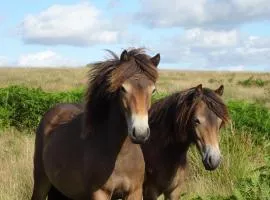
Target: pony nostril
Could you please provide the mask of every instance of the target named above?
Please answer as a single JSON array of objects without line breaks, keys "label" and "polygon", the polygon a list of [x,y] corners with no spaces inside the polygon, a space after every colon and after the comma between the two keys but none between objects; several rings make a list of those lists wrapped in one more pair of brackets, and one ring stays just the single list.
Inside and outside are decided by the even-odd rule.
[{"label": "pony nostril", "polygon": [[208,159],[208,162],[209,166],[213,166],[213,159],[211,155],[210,155]]},{"label": "pony nostril", "polygon": [[132,131],[132,135],[135,139],[136,135],[136,131],[134,127]]},{"label": "pony nostril", "polygon": [[150,135],[150,128],[147,128],[147,139]]},{"label": "pony nostril", "polygon": [[220,162],[220,159],[213,155],[210,155],[207,160],[208,164],[208,165],[212,170],[217,168]]}]

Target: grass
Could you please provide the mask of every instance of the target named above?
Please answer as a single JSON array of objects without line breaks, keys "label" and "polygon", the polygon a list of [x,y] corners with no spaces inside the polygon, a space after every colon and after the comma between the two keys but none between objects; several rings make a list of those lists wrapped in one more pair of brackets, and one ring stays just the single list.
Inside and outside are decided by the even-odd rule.
[{"label": "grass", "polygon": [[7,129],[5,130],[0,130],[0,181],[0,200],[19,200],[30,199],[30,196],[32,188],[32,168],[32,164],[34,141],[34,136],[29,134],[20,134],[14,129]]},{"label": "grass", "polygon": [[[261,101],[270,108],[270,96],[267,91],[270,91],[270,84],[266,84],[262,87],[248,87],[237,84],[239,81],[248,80],[251,76],[255,79],[259,79],[265,82],[270,81],[270,73],[261,73],[239,72],[209,72],[187,71],[178,71],[160,70],[160,77],[157,84],[158,91],[163,92],[169,92],[169,93],[186,88],[195,86],[201,83],[211,88],[216,88],[221,84],[225,85],[224,97],[226,101],[230,99],[248,100],[254,102]],[[87,74],[88,68],[63,68],[61,69],[49,68],[0,68],[0,88],[12,85],[22,85],[30,87],[40,87],[46,91],[62,91],[85,87],[87,83]]]},{"label": "grass", "polygon": [[[217,170],[211,172],[204,170],[200,155],[194,146],[189,152],[189,173],[188,177],[182,198],[183,200],[190,199],[198,195],[199,195],[203,198],[213,194],[217,195],[228,196],[232,193],[238,180],[245,177],[253,170],[264,165],[263,157],[265,153],[263,149],[255,145],[249,135],[242,132],[233,132],[228,128],[221,133],[221,149],[223,156],[222,164]],[[32,180],[32,161],[34,145],[34,134],[22,134],[14,129],[10,128],[1,132],[0,137],[0,175],[1,179],[0,186],[0,200],[14,200],[29,199],[31,194],[33,181]]]},{"label": "grass", "polygon": [[22,85],[30,87],[40,87],[48,91],[63,91],[68,90],[79,87],[84,87],[87,81],[87,70],[89,69],[83,68],[64,68],[58,69],[52,68],[54,69],[38,68],[0,68],[0,87],[6,87],[10,85]]}]

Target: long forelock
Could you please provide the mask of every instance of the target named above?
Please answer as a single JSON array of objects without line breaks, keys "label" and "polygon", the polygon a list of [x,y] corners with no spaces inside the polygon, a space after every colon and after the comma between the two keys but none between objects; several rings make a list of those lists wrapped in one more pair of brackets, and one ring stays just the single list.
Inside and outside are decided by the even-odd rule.
[{"label": "long forelock", "polygon": [[179,93],[178,96],[176,111],[177,112],[176,117],[176,123],[178,131],[178,132],[183,131],[181,132],[186,132],[189,127],[188,126],[190,122],[195,109],[197,105],[201,98],[201,95],[197,95],[195,91],[195,88],[191,88],[189,89]]},{"label": "long forelock", "polygon": [[[160,136],[156,136],[169,141],[174,141],[175,139],[179,140],[179,139],[183,141],[186,135],[183,130],[187,128],[187,121],[186,119],[190,117],[192,112],[190,109],[191,107],[193,109],[195,104],[188,100],[194,96],[192,92],[193,88],[184,91],[178,92],[166,97],[163,99],[159,100],[152,105],[150,112],[150,120],[149,122],[152,127],[157,126],[160,128],[161,134]],[[180,131],[183,134],[179,135]]]},{"label": "long forelock", "polygon": [[96,86],[97,86],[106,90],[103,92],[114,92],[121,87],[125,80],[126,80],[133,76],[145,76],[151,80],[155,83],[158,77],[158,73],[157,69],[150,60],[150,56],[147,55],[144,48],[132,48],[128,50],[129,61],[122,63],[118,56],[114,52],[107,50],[111,55],[112,58],[107,60],[108,61],[94,63],[92,67],[89,72],[89,82],[88,95],[91,95],[94,91]]},{"label": "long forelock", "polygon": [[120,88],[125,81],[132,77],[137,79],[144,78],[144,77],[150,80],[154,83],[155,83],[158,77],[158,73],[156,68],[150,61],[148,56],[143,54],[137,54],[130,58],[130,62],[124,63],[120,65],[112,72],[110,80],[110,86],[109,90],[111,91],[115,91]]},{"label": "long forelock", "polygon": [[229,120],[229,115],[227,107],[219,96],[213,91],[207,88],[204,88],[203,92],[204,94],[202,98],[203,102],[205,102],[208,108],[218,117],[224,122],[222,123],[227,123]]},{"label": "long forelock", "polygon": [[211,111],[215,113],[224,123],[228,122],[229,118],[228,110],[226,106],[220,97],[212,90],[208,88],[203,88],[202,94],[196,95],[195,88],[192,88],[185,91],[179,93],[179,97],[178,101],[177,110],[179,111],[178,115],[178,119],[177,119],[179,123],[187,125],[189,122],[196,108],[197,104],[201,101],[203,101]]}]

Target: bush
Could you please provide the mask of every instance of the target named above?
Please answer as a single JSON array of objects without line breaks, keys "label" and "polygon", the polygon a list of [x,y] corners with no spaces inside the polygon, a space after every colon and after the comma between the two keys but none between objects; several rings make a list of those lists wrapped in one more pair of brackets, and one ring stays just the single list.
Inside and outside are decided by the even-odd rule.
[{"label": "bush", "polygon": [[265,81],[261,79],[254,79],[253,75],[252,77],[251,75],[248,79],[242,81],[238,81],[238,84],[243,86],[246,87],[256,86],[259,87],[263,87],[269,83],[269,81]]},{"label": "bush", "polygon": [[51,107],[57,103],[64,102],[76,102],[81,101],[83,94],[81,90],[76,90],[68,92],[50,93],[45,92],[39,88],[29,88],[18,86],[12,86],[5,88],[0,88],[0,116],[4,116],[4,121],[1,120],[2,125],[6,126],[9,125],[13,126],[19,129],[31,128],[32,129],[36,127],[40,119],[45,112]]},{"label": "bush", "polygon": [[6,127],[10,126],[10,121],[11,113],[7,108],[1,107],[0,108],[0,128],[3,127],[3,128]]},{"label": "bush", "polygon": [[223,80],[219,80],[211,78],[208,80],[208,83],[217,83],[222,84],[223,82]]},{"label": "bush", "polygon": [[152,96],[152,103],[153,103],[158,100],[167,96],[167,95],[168,94],[164,93],[157,92],[153,94],[155,95]]},{"label": "bush", "polygon": [[251,133],[254,137],[253,138],[259,141],[260,140],[267,139],[265,140],[270,140],[270,111],[265,107],[259,104],[244,102],[246,101],[229,101],[227,105],[229,109],[233,124],[236,129],[251,132]]},{"label": "bush", "polygon": [[[83,100],[83,96],[84,94],[83,89],[79,89],[66,92],[46,92],[39,88],[30,88],[19,86],[10,86],[6,88],[0,88],[0,126],[13,126],[19,129],[23,129],[27,128],[34,129],[37,125],[40,119],[49,108],[58,103],[65,102],[79,102]],[[228,105],[231,117],[235,128],[247,131],[249,131],[256,136],[256,137],[270,139],[270,113],[268,109],[258,104],[254,104],[241,101],[229,101],[227,105]],[[153,101],[164,97],[168,94],[156,92],[153,96]]]}]

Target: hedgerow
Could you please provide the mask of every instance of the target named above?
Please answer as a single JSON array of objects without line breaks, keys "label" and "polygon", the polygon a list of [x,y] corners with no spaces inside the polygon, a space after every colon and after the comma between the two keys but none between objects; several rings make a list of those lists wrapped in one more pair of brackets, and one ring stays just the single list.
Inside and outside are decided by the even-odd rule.
[{"label": "hedgerow", "polygon": [[[35,129],[42,116],[49,108],[58,103],[65,102],[74,102],[78,103],[83,101],[84,93],[84,89],[77,89],[65,92],[46,92],[39,88],[30,88],[16,85],[4,88],[0,88],[0,127],[14,126],[19,129]],[[232,100],[227,103],[234,128],[240,130],[248,131],[257,138],[270,140],[270,111],[265,107],[259,104],[244,102],[246,101],[238,101]],[[153,97],[153,101],[166,96],[166,93],[156,93]]]},{"label": "hedgerow", "polygon": [[0,116],[4,116],[3,121],[4,122],[0,121],[0,125],[5,126],[13,126],[19,129],[33,129],[36,127],[42,116],[48,109],[57,103],[64,102],[80,102],[83,98],[83,90],[74,90],[67,92],[46,92],[39,88],[30,88],[19,86],[10,86],[6,88],[0,88]]}]

